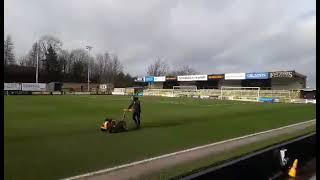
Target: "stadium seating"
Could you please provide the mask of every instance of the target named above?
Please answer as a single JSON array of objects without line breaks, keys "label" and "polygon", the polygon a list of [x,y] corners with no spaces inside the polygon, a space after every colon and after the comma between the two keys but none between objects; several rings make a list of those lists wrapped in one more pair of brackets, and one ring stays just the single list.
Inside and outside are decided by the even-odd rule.
[{"label": "stadium seating", "polygon": [[220,89],[202,89],[198,90],[172,89],[145,89],[144,91],[144,95],[147,96],[155,96],[178,97],[192,97],[196,96],[201,97],[209,97],[213,98],[215,97],[221,99],[235,100],[252,101],[257,101],[259,96],[260,97],[275,98],[279,99],[279,102],[291,102],[292,99],[296,99],[300,97],[300,91],[298,90],[251,90],[246,89],[236,90],[225,90],[221,91]]}]

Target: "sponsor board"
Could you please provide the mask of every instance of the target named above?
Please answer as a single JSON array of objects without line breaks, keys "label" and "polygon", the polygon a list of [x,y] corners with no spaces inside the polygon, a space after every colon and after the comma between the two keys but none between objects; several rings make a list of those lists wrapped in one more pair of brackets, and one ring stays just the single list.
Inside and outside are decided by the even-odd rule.
[{"label": "sponsor board", "polygon": [[292,98],[291,103],[309,103],[316,104],[316,99],[293,99]]},{"label": "sponsor board", "polygon": [[105,84],[100,84],[99,87],[99,89],[103,90],[107,89],[107,85]]},{"label": "sponsor board", "polygon": [[225,76],[225,80],[241,80],[245,79],[246,76],[245,73],[226,73]]},{"label": "sponsor board", "polygon": [[280,99],[276,98],[275,97],[274,102],[279,103],[280,101]]},{"label": "sponsor board", "polygon": [[211,97],[209,96],[200,96],[201,99],[209,99]]},{"label": "sponsor board", "polygon": [[58,91],[54,91],[53,93],[52,91],[52,95],[62,95],[62,92]]},{"label": "sponsor board", "polygon": [[213,79],[224,79],[224,74],[211,74],[213,75],[208,75],[208,80]]},{"label": "sponsor board", "polygon": [[138,82],[144,82],[144,80],[145,82],[144,77],[141,77],[137,78],[133,81]]},{"label": "sponsor board", "polygon": [[267,72],[255,72],[253,73],[246,73],[246,79],[268,79],[269,77],[269,73]]},{"label": "sponsor board", "polygon": [[90,95],[90,92],[74,92],[74,95]]},{"label": "sponsor board", "polygon": [[260,99],[259,97],[259,102],[274,102],[274,98],[262,97]]},{"label": "sponsor board", "polygon": [[125,92],[112,92],[112,95],[125,95]]},{"label": "sponsor board", "polygon": [[137,92],[137,96],[144,96],[144,93],[143,92],[139,92],[138,94]]},{"label": "sponsor board", "polygon": [[112,95],[125,95],[126,88],[125,90],[125,88],[114,88],[114,92],[113,90]]},{"label": "sponsor board", "polygon": [[270,74],[270,78],[293,78],[294,71],[279,71],[275,72],[271,72]]},{"label": "sponsor board", "polygon": [[177,79],[179,81],[206,81],[208,79],[207,75],[186,75],[184,76],[178,76]]},{"label": "sponsor board", "polygon": [[21,90],[21,84],[19,83],[4,83],[4,89],[5,91],[12,90]]},{"label": "sponsor board", "polygon": [[106,92],[108,88],[111,89],[109,85],[110,84],[100,84],[99,87],[99,91],[104,92]]},{"label": "sponsor board", "polygon": [[154,77],[154,82],[165,82],[166,78],[165,76],[161,76],[157,77]]},{"label": "sponsor board", "polygon": [[144,82],[154,82],[154,76],[147,76],[144,78]]},{"label": "sponsor board", "polygon": [[114,88],[114,91],[112,92],[125,92],[125,88]]},{"label": "sponsor board", "polygon": [[306,103],[309,103],[316,104],[316,99],[306,99]]},{"label": "sponsor board", "polygon": [[166,76],[165,79],[167,81],[176,81],[177,79],[177,77],[175,76]]},{"label": "sponsor board", "polygon": [[46,84],[44,83],[22,83],[22,91],[46,91]]}]

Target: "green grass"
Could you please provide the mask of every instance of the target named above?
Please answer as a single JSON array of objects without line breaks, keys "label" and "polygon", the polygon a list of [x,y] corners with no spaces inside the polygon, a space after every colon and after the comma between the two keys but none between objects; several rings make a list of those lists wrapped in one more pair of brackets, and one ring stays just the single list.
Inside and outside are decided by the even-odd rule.
[{"label": "green grass", "polygon": [[[284,104],[250,103],[226,101],[150,97],[141,97],[142,109],[142,129],[138,131],[131,131],[126,133],[112,134],[105,134],[99,131],[99,127],[105,117],[121,118],[123,108],[127,108],[130,98],[122,96],[5,96],[4,101],[4,160],[5,179],[52,179],[63,178],[146,158],[205,144],[278,127],[315,118],[316,114],[315,105],[307,104]],[[129,128],[134,126],[129,116]]]},{"label": "green grass", "polygon": [[168,179],[182,175],[188,172],[195,172],[210,166],[219,164],[230,159],[242,156],[257,150],[265,148],[271,145],[279,143],[307,134],[311,133],[316,131],[316,125],[312,125],[302,130],[295,132],[287,133],[279,137],[275,137],[248,145],[241,146],[221,153],[210,156],[205,157],[197,160],[167,168],[162,169],[157,171],[150,174],[146,174],[138,178],[140,179],[153,180],[161,180]]}]

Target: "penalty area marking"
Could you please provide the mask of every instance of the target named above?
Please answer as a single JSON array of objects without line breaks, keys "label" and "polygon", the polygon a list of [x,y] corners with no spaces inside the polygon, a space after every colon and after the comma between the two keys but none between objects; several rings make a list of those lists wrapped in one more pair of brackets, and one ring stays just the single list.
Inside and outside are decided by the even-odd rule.
[{"label": "penalty area marking", "polygon": [[172,156],[192,151],[212,146],[242,139],[254,136],[271,132],[287,128],[309,123],[316,122],[316,118],[311,120],[307,121],[289,125],[278,128],[268,130],[239,137],[226,140],[213,143],[196,147],[171,153],[158,156],[152,158],[146,159],[140,161],[136,161],[131,163],[121,165],[110,168],[108,168],[92,172],[63,179],[64,180],[71,180],[88,177],[105,173],[117,170],[122,168],[126,168],[132,166],[148,162],[155,160]]}]

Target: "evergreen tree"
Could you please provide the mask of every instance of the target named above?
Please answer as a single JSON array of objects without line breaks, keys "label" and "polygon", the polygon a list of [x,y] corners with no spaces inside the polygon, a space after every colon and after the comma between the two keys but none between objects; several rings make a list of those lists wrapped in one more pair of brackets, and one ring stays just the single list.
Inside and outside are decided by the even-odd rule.
[{"label": "evergreen tree", "polygon": [[57,55],[55,51],[52,47],[53,46],[49,46],[48,51],[46,54],[45,67],[49,77],[48,81],[49,80],[51,82],[57,81],[61,81],[61,65],[58,60]]}]

